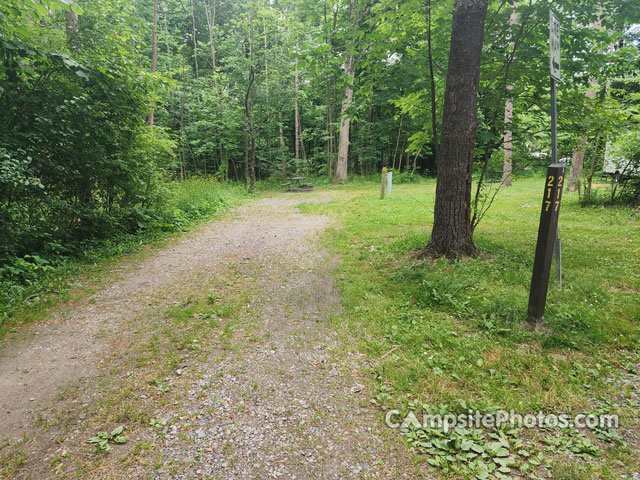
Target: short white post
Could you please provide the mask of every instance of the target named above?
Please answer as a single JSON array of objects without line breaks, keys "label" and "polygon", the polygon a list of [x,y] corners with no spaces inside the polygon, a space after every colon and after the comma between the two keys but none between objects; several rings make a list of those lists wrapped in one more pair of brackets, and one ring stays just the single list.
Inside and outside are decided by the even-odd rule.
[{"label": "short white post", "polygon": [[392,173],[390,170],[387,174],[387,195],[390,196],[392,192]]}]

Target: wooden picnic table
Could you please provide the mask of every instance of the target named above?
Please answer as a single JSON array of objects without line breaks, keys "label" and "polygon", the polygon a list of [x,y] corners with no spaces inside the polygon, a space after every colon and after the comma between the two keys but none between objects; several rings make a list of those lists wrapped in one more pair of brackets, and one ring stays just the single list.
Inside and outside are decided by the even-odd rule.
[{"label": "wooden picnic table", "polygon": [[279,185],[283,188],[287,188],[289,192],[309,191],[313,190],[313,183],[304,184],[299,182],[307,177],[301,176],[299,177],[291,177],[289,182],[284,183]]},{"label": "wooden picnic table", "polygon": [[302,176],[304,177],[291,177],[290,180],[294,182],[294,185],[292,186],[293,190],[298,190],[300,187],[300,181],[305,179],[306,177]]}]

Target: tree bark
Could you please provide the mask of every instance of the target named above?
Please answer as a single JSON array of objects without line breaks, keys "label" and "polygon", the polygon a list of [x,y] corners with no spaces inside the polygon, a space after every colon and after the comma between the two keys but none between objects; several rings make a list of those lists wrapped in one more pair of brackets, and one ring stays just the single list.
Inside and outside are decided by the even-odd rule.
[{"label": "tree bark", "polygon": [[[587,137],[582,137],[578,143],[573,153],[572,161],[569,174],[568,192],[574,192],[579,188],[580,180],[582,176],[584,160],[587,143]],[[589,82],[590,86],[587,90],[585,94],[586,97],[592,100],[596,97],[596,88],[598,85],[598,80],[594,77],[590,77]],[[599,11],[598,19],[593,23],[593,28],[597,30],[602,28],[602,22],[600,15],[603,11],[602,6]]]},{"label": "tree bark", "polygon": [[195,78],[197,83],[199,76],[198,56],[197,39],[197,34],[195,17],[194,6],[193,0],[191,2],[191,12],[192,28],[193,52],[194,56]]},{"label": "tree bark", "polygon": [[280,110],[279,115],[279,126],[280,140],[281,156],[281,160],[282,176],[283,182],[286,182],[286,177],[287,169],[285,153],[285,143],[282,125],[282,113]]},{"label": "tree bark", "polygon": [[338,148],[338,156],[336,166],[334,181],[336,183],[344,183],[347,179],[349,143],[350,117],[346,113],[351,104],[353,96],[353,84],[355,73],[355,57],[351,54],[347,54],[345,61],[345,74],[347,78],[347,85],[344,90],[343,94],[341,112],[341,121],[339,133]]},{"label": "tree bark", "polygon": [[[157,66],[157,51],[158,45],[157,36],[158,14],[158,0],[154,0],[153,20],[152,31],[152,42],[151,63],[151,67],[150,71],[152,74],[156,72]],[[148,117],[148,124],[152,126],[154,125],[154,107],[152,103]]]},{"label": "tree bark", "polygon": [[79,18],[77,13],[70,8],[66,13],[66,28],[67,44],[73,48],[74,50],[77,49],[76,40],[76,35],[78,31],[78,22]]},{"label": "tree bark", "polygon": [[[512,134],[511,127],[513,115],[513,103],[512,99],[508,98],[505,103],[505,110],[504,119],[505,127],[503,149],[504,149],[503,168],[503,176],[502,185],[509,188],[512,184],[512,149],[513,145],[512,140]],[[518,23],[518,15],[515,9],[518,5],[518,2],[514,2],[514,10],[510,17],[510,30],[512,30],[514,25]],[[510,49],[515,49],[515,41],[509,43]],[[508,85],[506,90],[510,91],[513,89],[513,85]]]},{"label": "tree bark", "polygon": [[215,73],[216,69],[216,51],[214,39],[214,29],[216,18],[216,0],[213,0],[213,6],[212,8],[209,1],[206,2],[205,7],[209,35],[211,55],[212,59],[212,73]]},{"label": "tree bark", "polygon": [[484,31],[488,0],[456,0],[454,7],[448,69],[447,73],[439,154],[437,161],[437,184],[433,226],[431,238],[426,250],[430,255],[452,258],[475,254],[470,218],[471,188],[474,147],[477,130],[477,96]]},{"label": "tree bark", "polygon": [[247,177],[250,177],[249,191],[253,192],[255,181],[255,158],[256,154],[255,139],[255,127],[253,121],[253,94],[253,85],[255,77],[253,66],[251,66],[250,69],[248,85],[245,100],[245,112],[247,120],[247,131],[251,141],[251,157],[250,172],[248,162],[249,152],[249,143],[247,138],[245,136],[245,187],[247,182]]},{"label": "tree bark", "polygon": [[400,119],[397,137],[396,144],[393,157],[392,165],[392,169],[395,169],[396,164],[396,160],[401,136],[403,120],[403,114],[401,114]]},{"label": "tree bark", "polygon": [[579,187],[582,174],[587,141],[587,137],[582,137],[579,141],[573,153],[569,176],[569,180],[567,188],[569,192],[575,192]]},{"label": "tree bark", "polygon": [[[350,118],[346,113],[351,104],[353,96],[353,85],[355,74],[355,58],[352,53],[346,52],[345,56],[344,69],[347,83],[344,89],[341,108],[340,126],[338,142],[338,153],[334,181],[336,183],[343,183],[347,181],[350,123]],[[355,11],[357,8],[357,0],[351,0],[349,4],[349,22],[356,27],[356,22],[354,21]]]},{"label": "tree bark", "polygon": [[329,78],[327,76],[326,83],[326,92],[327,114],[328,149],[327,172],[329,179],[331,179],[333,175],[333,156],[334,146],[332,119],[331,99]]},{"label": "tree bark", "polygon": [[180,101],[179,124],[180,150],[180,177],[182,182],[185,178],[186,174],[185,162],[184,141],[184,110],[186,91],[185,64],[184,53],[185,52],[181,52],[182,66],[182,89]]},{"label": "tree bark", "polygon": [[509,98],[505,104],[505,115],[504,120],[505,124],[504,141],[503,145],[504,151],[503,166],[502,185],[508,187],[512,186],[512,149],[513,145],[512,140],[512,133],[510,126],[512,122],[513,108],[513,103]]},{"label": "tree bark", "polygon": [[[295,151],[296,169],[298,168],[298,164],[300,156],[300,120],[298,100],[299,81],[298,72],[298,58],[296,55],[295,65],[294,88],[294,95],[295,99],[294,110],[294,119]],[[296,51],[299,47],[298,43],[296,40]]]}]

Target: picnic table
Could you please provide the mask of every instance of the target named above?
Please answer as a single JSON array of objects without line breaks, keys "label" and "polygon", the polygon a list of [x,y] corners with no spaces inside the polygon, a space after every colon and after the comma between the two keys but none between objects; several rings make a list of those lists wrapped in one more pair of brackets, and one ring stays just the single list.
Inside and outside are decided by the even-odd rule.
[{"label": "picnic table", "polygon": [[300,186],[300,181],[305,179],[307,177],[291,177],[290,179],[293,183],[293,187],[292,185],[293,190],[299,190]]},{"label": "picnic table", "polygon": [[301,176],[299,177],[291,177],[289,182],[281,184],[281,187],[286,188],[290,191],[308,191],[313,190],[313,183],[300,183],[307,177]]}]

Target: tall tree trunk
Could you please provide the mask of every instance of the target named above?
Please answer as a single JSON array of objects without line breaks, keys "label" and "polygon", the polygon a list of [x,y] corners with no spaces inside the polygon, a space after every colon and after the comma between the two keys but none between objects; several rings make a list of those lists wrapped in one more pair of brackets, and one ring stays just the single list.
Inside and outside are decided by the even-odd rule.
[{"label": "tall tree trunk", "polygon": [[582,137],[579,141],[573,153],[569,176],[569,180],[567,188],[569,192],[575,192],[579,187],[582,174],[587,142],[587,137]]},{"label": "tall tree trunk", "polygon": [[328,76],[326,82],[326,92],[327,114],[328,149],[327,170],[329,179],[331,179],[333,174],[333,158],[334,144],[332,118],[331,99],[330,84]]},{"label": "tall tree trunk", "polygon": [[347,115],[347,111],[351,104],[353,96],[353,84],[355,73],[355,57],[349,53],[346,55],[344,68],[347,79],[347,84],[344,89],[342,100],[341,113],[341,120],[339,134],[338,155],[334,180],[337,183],[343,183],[347,181],[348,158],[349,148],[350,117]]},{"label": "tall tree trunk", "polygon": [[[569,174],[569,178],[568,191],[573,192],[579,188],[580,180],[582,176],[584,160],[587,143],[587,137],[582,137],[578,143],[573,153],[572,162]],[[585,94],[588,99],[593,100],[596,96],[596,88],[598,85],[598,81],[595,77],[591,77],[589,81],[590,87]],[[597,27],[599,21],[595,23]]]},{"label": "tall tree trunk", "polygon": [[[597,157],[600,141],[600,135],[598,135],[596,140],[595,147],[591,156],[591,162],[590,171],[589,175],[587,179],[587,185],[585,189],[585,201],[588,203],[590,200],[592,189],[592,182],[595,164]],[[611,198],[612,202],[615,195],[615,192]]]},{"label": "tall tree trunk", "polygon": [[396,144],[393,157],[392,165],[392,169],[395,169],[396,163],[396,159],[400,142],[403,120],[403,114],[401,114],[400,119],[397,137]]},{"label": "tall tree trunk", "polygon": [[181,56],[182,60],[182,89],[180,101],[179,124],[180,148],[180,176],[182,182],[185,178],[186,174],[185,163],[184,138],[184,110],[186,91],[185,64],[184,53],[183,51]]},{"label": "tall tree trunk", "polygon": [[[153,20],[152,31],[152,42],[151,63],[151,67],[150,71],[152,74],[156,72],[157,66],[157,49],[158,45],[157,38],[158,12],[158,0],[154,0]],[[152,126],[154,125],[154,107],[153,103],[152,103],[148,117],[148,124]]]},{"label": "tall tree trunk", "polygon": [[286,182],[287,167],[286,163],[285,148],[285,142],[283,133],[282,120],[282,113],[280,110],[279,115],[279,128],[280,138],[281,158],[281,162],[282,174],[283,182]]},{"label": "tall tree trunk", "polygon": [[167,65],[165,71],[171,70],[171,51],[169,43],[169,37],[167,17],[167,9],[166,2],[163,2],[163,14],[164,12],[163,18],[165,37],[165,41],[167,57]]},{"label": "tall tree trunk", "polygon": [[251,146],[251,160],[250,171],[248,170],[249,144],[248,139],[245,137],[245,185],[247,182],[247,178],[250,176],[249,192],[253,192],[255,181],[255,128],[253,120],[253,84],[256,76],[252,65],[250,69],[248,85],[245,100],[245,112],[247,120],[247,126],[246,130],[250,136]]},{"label": "tall tree trunk", "polygon": [[416,170],[417,160],[423,148],[422,145],[414,157],[413,162],[413,166],[411,176],[413,176],[414,175]]},{"label": "tall tree trunk", "polygon": [[451,40],[444,102],[438,170],[433,229],[427,252],[435,256],[444,256],[451,258],[475,254],[470,218],[471,188],[474,147],[477,130],[477,94],[485,24],[488,0],[456,0],[453,13]]},{"label": "tall tree trunk", "polygon": [[249,168],[249,146],[248,133],[246,129],[245,128],[244,137],[245,148],[244,165],[244,184],[246,190],[248,188]]},{"label": "tall tree trunk", "polygon": [[[504,152],[503,163],[503,174],[502,185],[508,187],[512,186],[512,132],[510,128],[512,123],[513,111],[513,102],[509,97],[505,103],[504,121],[505,127],[503,148]],[[517,22],[519,18],[515,9],[518,5],[518,2],[514,2],[514,9],[510,17],[510,37],[512,34],[513,27]],[[515,48],[515,42],[511,41],[509,44],[511,50]],[[508,85],[506,90],[510,91],[513,89],[513,85]]]},{"label": "tall tree trunk", "polygon": [[78,23],[79,19],[77,13],[70,8],[66,13],[66,31],[67,43],[73,50],[77,49],[76,40],[78,29]]},{"label": "tall tree trunk", "polygon": [[512,122],[513,106],[511,99],[507,99],[505,103],[505,108],[504,119],[505,127],[503,149],[504,147],[503,158],[503,172],[502,185],[508,187],[512,185],[512,131],[509,129]]},{"label": "tall tree trunk", "polygon": [[[295,147],[294,152],[295,150],[296,170],[298,167],[298,163],[300,156],[300,120],[299,115],[298,92],[299,87],[298,64],[298,56],[296,56],[295,63],[294,90],[294,125]],[[298,50],[299,46],[296,40],[296,50]]]},{"label": "tall tree trunk", "polygon": [[207,21],[209,35],[211,55],[212,59],[212,73],[215,73],[217,67],[216,64],[216,51],[214,37],[214,29],[216,17],[216,1],[218,0],[213,0],[213,7],[208,0],[205,5]]},{"label": "tall tree trunk", "polygon": [[[346,113],[352,102],[353,94],[353,86],[355,74],[355,57],[352,52],[347,51],[345,55],[344,69],[345,75],[347,81],[343,93],[341,109],[339,137],[338,142],[338,153],[334,183],[343,183],[347,181],[350,126],[350,118]],[[351,0],[349,3],[349,22],[352,27],[356,27],[358,22],[355,21],[355,12],[358,6],[358,0]]]},{"label": "tall tree trunk", "polygon": [[191,9],[192,31],[193,48],[194,56],[194,60],[195,74],[196,84],[199,77],[199,70],[198,61],[197,54],[198,56],[197,39],[197,33],[195,17],[194,6],[193,0],[191,0]]},{"label": "tall tree trunk", "polygon": [[[587,143],[587,137],[582,137],[578,143],[573,153],[572,162],[569,174],[568,192],[574,192],[579,188],[580,180],[582,176],[584,160]],[[590,87],[585,94],[586,97],[592,100],[596,97],[596,88],[599,81],[594,77],[590,77],[589,81]],[[594,22],[593,27],[595,29],[602,29],[602,22],[600,15],[604,10],[602,6],[599,10],[598,19]]]}]

